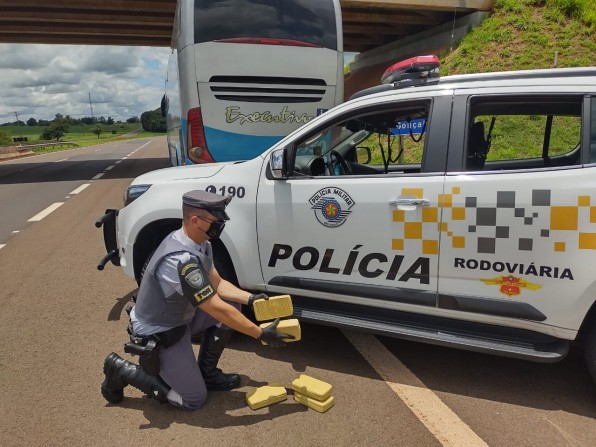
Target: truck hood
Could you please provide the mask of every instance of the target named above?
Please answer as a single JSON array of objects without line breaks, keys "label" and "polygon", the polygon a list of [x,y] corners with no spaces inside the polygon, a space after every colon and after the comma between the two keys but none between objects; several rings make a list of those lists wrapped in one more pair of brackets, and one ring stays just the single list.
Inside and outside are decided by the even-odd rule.
[{"label": "truck hood", "polygon": [[131,183],[131,185],[145,184],[146,185],[160,183],[174,180],[178,180],[202,178],[207,178],[215,175],[227,165],[231,165],[239,162],[229,162],[225,163],[216,163],[201,165],[182,166],[160,169],[146,173],[134,179]]}]

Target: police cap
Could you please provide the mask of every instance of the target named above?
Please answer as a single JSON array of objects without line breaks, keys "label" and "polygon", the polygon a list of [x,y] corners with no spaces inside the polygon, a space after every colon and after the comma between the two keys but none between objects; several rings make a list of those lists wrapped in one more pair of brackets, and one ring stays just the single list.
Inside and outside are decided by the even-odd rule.
[{"label": "police cap", "polygon": [[229,217],[225,211],[227,204],[231,201],[232,197],[230,196],[224,196],[202,190],[193,190],[184,194],[182,198],[183,204],[193,207],[206,210],[218,218],[218,219],[229,220]]}]

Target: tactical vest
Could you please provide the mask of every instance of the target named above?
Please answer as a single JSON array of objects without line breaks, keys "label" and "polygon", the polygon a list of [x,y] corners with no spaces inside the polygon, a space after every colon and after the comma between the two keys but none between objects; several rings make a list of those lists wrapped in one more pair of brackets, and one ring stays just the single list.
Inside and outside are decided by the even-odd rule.
[{"label": "tactical vest", "polygon": [[198,258],[205,271],[209,273],[213,265],[213,258],[211,244],[207,242],[205,254],[195,251],[173,238],[175,231],[165,238],[156,250],[146,268],[139,290],[135,306],[135,312],[138,319],[145,323],[171,328],[187,324],[194,317],[195,309],[187,298],[175,291],[165,297],[155,275],[156,269],[166,256],[182,252],[187,252]]}]

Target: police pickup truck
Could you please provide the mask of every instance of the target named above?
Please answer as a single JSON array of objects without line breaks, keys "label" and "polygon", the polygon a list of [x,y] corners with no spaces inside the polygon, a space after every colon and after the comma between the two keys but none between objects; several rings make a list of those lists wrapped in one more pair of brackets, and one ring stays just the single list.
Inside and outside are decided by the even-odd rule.
[{"label": "police pickup truck", "polygon": [[233,197],[227,211],[231,219],[220,239],[212,242],[219,273],[247,289],[294,296],[295,314],[303,320],[458,348],[542,362],[555,362],[565,357],[572,341],[582,340],[588,367],[596,379],[596,68],[554,69],[438,77],[435,58],[413,59],[390,68],[385,84],[364,91],[314,119],[253,160],[162,169],[137,177],[126,190],[123,209],[109,210],[96,224],[102,226],[107,253],[97,268],[110,262],[138,281],[149,256],[166,235],[181,225],[181,195],[190,190],[201,189]]}]

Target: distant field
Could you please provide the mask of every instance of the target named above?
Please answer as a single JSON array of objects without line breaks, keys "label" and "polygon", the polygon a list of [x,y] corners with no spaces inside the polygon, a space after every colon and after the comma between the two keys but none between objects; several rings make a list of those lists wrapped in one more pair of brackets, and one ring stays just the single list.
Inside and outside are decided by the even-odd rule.
[{"label": "distant field", "polygon": [[[96,125],[81,125],[71,126],[69,130],[62,139],[61,141],[70,142],[79,146],[86,146],[113,141],[127,137],[122,136],[128,133],[140,129],[140,123],[134,124],[122,124],[106,125],[102,126],[103,132],[99,137],[91,131]],[[12,137],[27,137],[28,141],[20,144],[37,144],[41,143],[40,136],[47,126],[0,126],[0,130],[9,131]],[[160,136],[165,134],[142,131],[132,138]],[[65,148],[48,147],[48,148],[33,149],[37,152],[42,152],[65,149]]]}]

